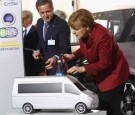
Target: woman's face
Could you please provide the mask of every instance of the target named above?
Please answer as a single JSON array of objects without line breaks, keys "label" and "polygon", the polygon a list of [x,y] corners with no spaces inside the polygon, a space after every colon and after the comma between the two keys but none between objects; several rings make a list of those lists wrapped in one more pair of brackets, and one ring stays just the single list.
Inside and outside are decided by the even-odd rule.
[{"label": "woman's face", "polygon": [[72,33],[78,38],[76,39],[80,39],[79,40],[83,38],[89,37],[89,32],[87,28],[81,27],[78,29],[72,29]]}]

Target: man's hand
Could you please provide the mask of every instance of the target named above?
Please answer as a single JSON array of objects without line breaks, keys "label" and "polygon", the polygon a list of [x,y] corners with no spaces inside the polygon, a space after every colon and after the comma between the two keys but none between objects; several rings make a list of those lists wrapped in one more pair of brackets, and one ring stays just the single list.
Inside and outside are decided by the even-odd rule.
[{"label": "man's hand", "polygon": [[33,52],[33,56],[35,60],[36,58],[36,60],[40,58],[40,50],[36,50],[34,51]]},{"label": "man's hand", "polygon": [[58,59],[54,56],[50,58],[46,61],[45,65],[46,64],[47,65],[46,68],[49,69],[53,68],[56,64],[57,60]]}]

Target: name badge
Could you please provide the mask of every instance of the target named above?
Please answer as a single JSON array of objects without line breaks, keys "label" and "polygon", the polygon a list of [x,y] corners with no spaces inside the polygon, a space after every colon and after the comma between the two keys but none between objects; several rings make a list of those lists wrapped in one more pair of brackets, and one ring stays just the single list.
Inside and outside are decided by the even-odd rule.
[{"label": "name badge", "polygon": [[48,40],[48,45],[55,45],[55,40]]}]

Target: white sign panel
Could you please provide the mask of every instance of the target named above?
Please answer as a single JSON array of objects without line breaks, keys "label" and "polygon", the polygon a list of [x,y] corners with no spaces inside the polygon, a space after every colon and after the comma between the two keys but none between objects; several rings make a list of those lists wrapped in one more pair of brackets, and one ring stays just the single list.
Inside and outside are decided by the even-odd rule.
[{"label": "white sign panel", "polygon": [[4,115],[9,112],[12,111],[12,102],[11,98],[12,88],[14,80],[14,78],[24,76],[23,56],[22,41],[22,29],[21,10],[21,1],[19,0],[0,0],[0,115]]}]

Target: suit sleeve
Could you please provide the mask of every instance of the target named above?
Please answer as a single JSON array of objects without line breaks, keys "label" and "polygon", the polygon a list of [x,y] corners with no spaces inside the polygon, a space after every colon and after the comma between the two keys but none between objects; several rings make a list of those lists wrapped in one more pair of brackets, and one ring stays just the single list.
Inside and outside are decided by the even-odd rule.
[{"label": "suit sleeve", "polygon": [[38,19],[37,22],[37,26],[38,36],[38,40],[39,38],[37,45],[36,50],[41,50],[42,51],[41,43],[41,39],[40,35],[41,37],[40,32],[40,30],[41,26],[40,28],[41,19]]},{"label": "suit sleeve", "polygon": [[68,25],[66,24],[68,23],[64,23],[63,26],[60,27],[60,30],[58,36],[58,47],[59,51],[58,49],[58,55],[66,53],[71,53],[70,39],[70,29]]},{"label": "suit sleeve", "polygon": [[75,56],[75,60],[77,60],[81,58],[82,56],[83,58],[83,55],[80,47],[79,49],[78,49],[73,53]]}]

